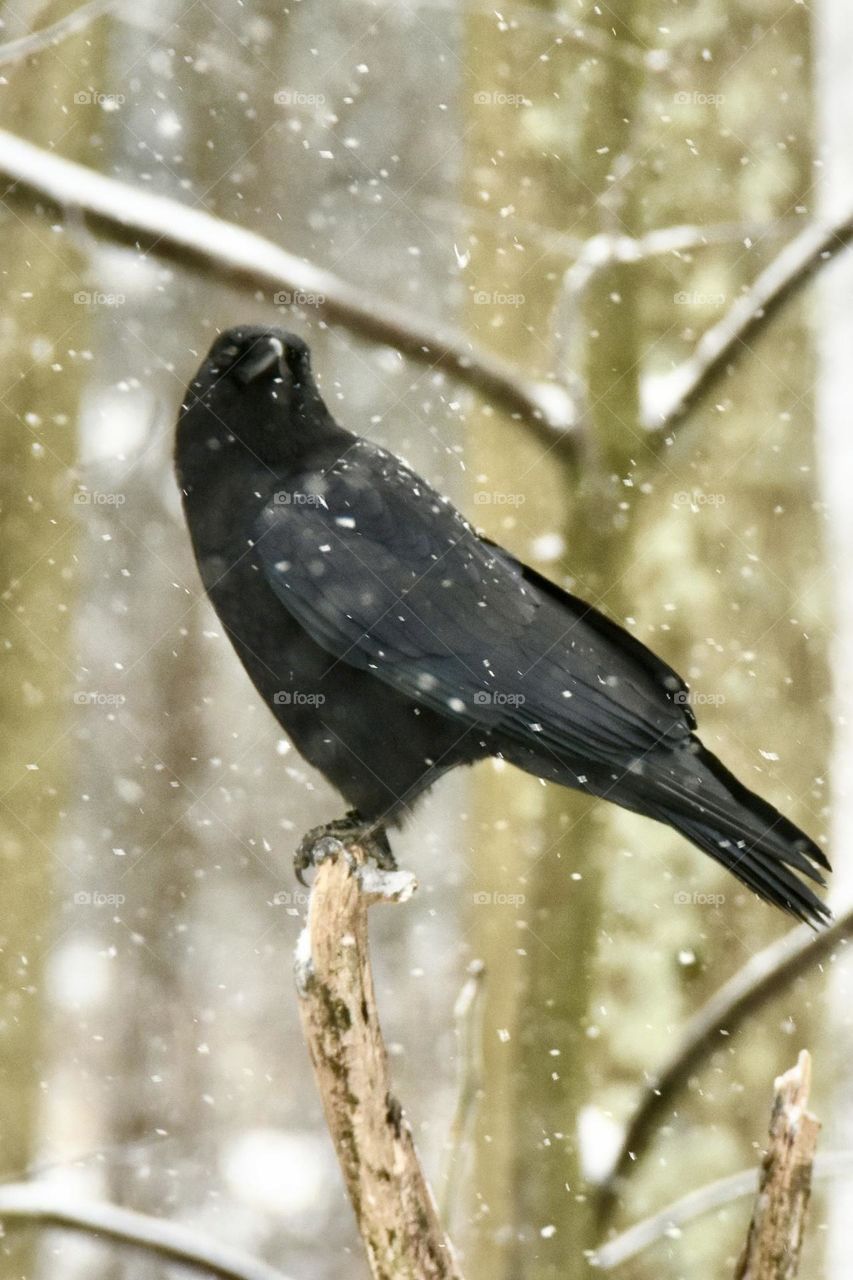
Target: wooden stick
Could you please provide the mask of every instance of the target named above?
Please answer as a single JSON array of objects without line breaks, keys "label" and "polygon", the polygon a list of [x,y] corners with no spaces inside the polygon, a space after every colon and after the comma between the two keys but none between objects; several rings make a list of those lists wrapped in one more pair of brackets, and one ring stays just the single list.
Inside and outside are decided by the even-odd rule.
[{"label": "wooden stick", "polygon": [[745,1247],[735,1272],[735,1280],[794,1280],[797,1274],[811,1188],[812,1168],[820,1124],[806,1109],[811,1081],[811,1058],[806,1050],[800,1053],[797,1064],[775,1081],[776,1094],[771,1117],[768,1148],[762,1161],[758,1191]]},{"label": "wooden stick", "polygon": [[320,861],[309,899],[308,920],[296,952],[296,978],[302,1024],[327,1121],[375,1280],[462,1280],[452,1248],[440,1225],[434,1199],[419,1162],[409,1125],[392,1091],[386,1050],[379,1023],[368,946],[367,908],[374,902],[405,902],[417,885],[411,873],[379,871],[366,862],[363,848],[325,837],[317,843],[315,858]]}]

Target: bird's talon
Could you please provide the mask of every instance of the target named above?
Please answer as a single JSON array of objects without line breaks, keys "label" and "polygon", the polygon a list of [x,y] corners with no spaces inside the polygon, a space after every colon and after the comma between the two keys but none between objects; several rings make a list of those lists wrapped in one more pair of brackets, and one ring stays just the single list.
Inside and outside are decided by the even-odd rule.
[{"label": "bird's talon", "polygon": [[349,842],[360,844],[368,858],[374,862],[380,870],[391,871],[398,869],[385,832],[382,827],[374,828],[363,823],[355,811],[351,811],[343,817],[312,829],[301,840],[294,857],[294,870],[298,882],[305,887],[309,887],[303,873],[309,868],[318,866],[321,862],[333,857],[339,856]]}]

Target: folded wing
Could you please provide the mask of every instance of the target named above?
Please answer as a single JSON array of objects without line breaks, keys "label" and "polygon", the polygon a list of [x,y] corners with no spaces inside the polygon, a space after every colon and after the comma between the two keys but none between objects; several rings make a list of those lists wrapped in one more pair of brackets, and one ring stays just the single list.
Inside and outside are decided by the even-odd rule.
[{"label": "folded wing", "polygon": [[557,588],[479,536],[447,501],[391,456],[364,442],[327,472],[302,475],[261,512],[254,547],[268,581],[279,600],[333,659],[364,669],[413,698],[449,716],[507,734],[520,742],[546,744],[551,751],[624,766],[628,756],[689,738],[692,723],[681,680],[639,642],[589,606]]}]

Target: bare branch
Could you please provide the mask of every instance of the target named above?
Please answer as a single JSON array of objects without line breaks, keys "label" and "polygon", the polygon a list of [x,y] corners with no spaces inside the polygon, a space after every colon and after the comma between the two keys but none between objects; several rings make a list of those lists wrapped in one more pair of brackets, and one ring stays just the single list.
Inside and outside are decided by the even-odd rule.
[{"label": "bare branch", "polygon": [[758,1189],[745,1247],[735,1271],[735,1280],[795,1280],[798,1270],[812,1181],[812,1170],[820,1123],[807,1109],[811,1080],[811,1059],[807,1051],[802,1050],[796,1065],[776,1080],[774,1103],[770,1123],[768,1148],[762,1160]]},{"label": "bare branch", "polygon": [[178,1263],[224,1280],[288,1280],[279,1270],[232,1247],[213,1241],[209,1237],[178,1223],[155,1218],[107,1203],[79,1201],[42,1182],[0,1185],[0,1219],[5,1224],[15,1221],[67,1228],[141,1250],[173,1263]]},{"label": "bare branch", "polygon": [[705,332],[692,355],[667,378],[666,398],[647,414],[644,425],[651,430],[666,432],[676,425],[718,381],[736,358],[776,314],[786,301],[815,276],[821,266],[847,247],[853,237],[853,212],[849,211],[833,223],[817,222],[807,227],[786,245],[743,295],[736,300],[722,319]]},{"label": "bare branch", "polygon": [[72,35],[88,27],[98,18],[127,5],[128,0],[89,0],[69,14],[44,28],[0,45],[0,66],[7,66],[24,60],[62,42]]},{"label": "bare branch", "polygon": [[690,1019],[673,1054],[649,1082],[626,1127],[624,1139],[609,1174],[602,1180],[600,1212],[604,1217],[613,1205],[619,1182],[638,1161],[648,1145],[661,1112],[669,1105],[673,1096],[716,1045],[721,1032],[731,1035],[747,1018],[809,968],[824,959],[853,933],[853,912],[852,908],[826,929],[816,934],[807,926],[797,927],[755,955]]},{"label": "bare branch", "polygon": [[296,975],[302,1024],[328,1124],[375,1280],[462,1280],[452,1248],[440,1225],[432,1193],[420,1165],[409,1126],[392,1091],[386,1051],[379,1023],[369,957],[367,911],[372,902],[405,902],[417,885],[410,873],[377,871],[367,864],[361,847],[324,838],[315,847],[322,859],[310,895],[308,921],[297,948]]},{"label": "bare branch", "polygon": [[565,273],[558,305],[560,316],[566,310],[571,317],[578,313],[590,283],[600,271],[612,265],[643,262],[656,257],[684,253],[694,249],[739,241],[750,235],[768,236],[781,234],[787,223],[752,225],[737,221],[706,226],[687,224],[655,229],[639,237],[606,232],[591,236],[577,250],[576,259]]},{"label": "bare branch", "polygon": [[[499,11],[487,4],[469,6],[467,12],[503,24],[501,29],[516,31],[531,26],[543,28],[563,44],[575,44],[604,59],[620,61],[632,67],[655,73],[666,71],[671,64],[671,55],[666,49],[639,46],[620,39],[607,30],[575,21],[566,9],[539,9],[527,4],[513,3]],[[454,0],[420,0],[419,8],[451,13],[457,12]],[[373,7],[375,0],[363,0]]]},{"label": "bare branch", "polygon": [[459,1188],[467,1136],[469,1132],[482,1079],[481,1024],[485,970],[482,961],[477,960],[469,966],[468,975],[454,1006],[457,1045],[458,1085],[456,1106],[447,1141],[447,1154],[441,1194],[441,1214],[448,1227],[452,1225],[451,1216],[460,1199]]},{"label": "bare branch", "polygon": [[[715,1181],[689,1193],[615,1237],[589,1255],[591,1265],[603,1270],[611,1270],[635,1257],[649,1247],[661,1240],[679,1233],[684,1226],[707,1213],[745,1197],[754,1195],[758,1186],[758,1171],[754,1168],[748,1168]],[[853,1173],[853,1151],[836,1151],[816,1155],[813,1167],[813,1180],[827,1180],[837,1177],[846,1177]]]},{"label": "bare branch", "polygon": [[429,325],[409,311],[361,292],[325,269],[299,259],[259,235],[171,199],[144,191],[43,150],[8,132],[0,131],[0,172],[12,181],[1,200],[46,201],[51,212],[77,209],[89,225],[114,241],[175,261],[188,268],[200,268],[255,295],[261,290],[280,306],[290,305],[295,295],[312,296],[324,317],[342,324],[363,337],[392,347],[433,369],[444,369],[512,414],[520,415],[553,446],[556,431],[571,448],[576,423],[574,405],[567,389],[558,383],[534,380],[451,329]]}]

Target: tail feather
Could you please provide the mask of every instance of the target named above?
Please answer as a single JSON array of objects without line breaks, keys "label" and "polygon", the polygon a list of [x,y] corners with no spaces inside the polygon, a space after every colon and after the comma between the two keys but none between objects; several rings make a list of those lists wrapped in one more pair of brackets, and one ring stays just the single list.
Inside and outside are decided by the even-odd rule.
[{"label": "tail feather", "polygon": [[755,893],[803,921],[815,925],[827,922],[832,917],[829,909],[797,875],[797,871],[822,887],[825,882],[818,868],[831,869],[822,849],[764,799],[747,790],[717,759],[694,739],[695,746],[688,757],[674,760],[671,756],[643,770],[643,811],[678,830],[725,867]]}]

